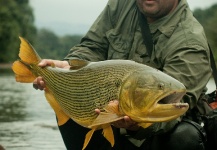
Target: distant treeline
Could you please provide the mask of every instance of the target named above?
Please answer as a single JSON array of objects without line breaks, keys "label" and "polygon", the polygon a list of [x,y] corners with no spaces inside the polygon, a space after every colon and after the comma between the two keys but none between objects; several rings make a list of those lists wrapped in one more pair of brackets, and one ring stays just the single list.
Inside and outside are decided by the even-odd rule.
[{"label": "distant treeline", "polygon": [[[21,36],[25,38],[30,41],[30,42],[34,47],[42,58],[59,59],[63,59],[67,54],[71,47],[72,47],[81,41],[82,35],[66,35],[61,37],[57,35],[52,31],[48,29],[37,29],[34,23],[34,17],[33,10],[29,4],[29,0],[0,0],[0,63],[8,63],[12,62],[16,59],[18,54],[20,41],[19,42],[18,36]],[[217,62],[217,32],[216,28],[217,18],[217,3],[209,8],[205,9],[198,9],[194,10],[194,15],[198,20],[204,27],[208,40],[213,50]]]},{"label": "distant treeline", "polygon": [[36,39],[34,42],[34,47],[42,58],[56,59],[61,60],[67,55],[69,51],[72,47],[73,46],[79,43],[82,37],[81,35],[67,35],[60,37],[53,33],[53,32],[46,29],[39,29],[37,33]]},{"label": "distant treeline", "polygon": [[206,9],[202,10],[203,9],[197,9],[193,11],[194,15],[197,19],[203,26],[210,45],[213,51],[215,57],[216,63],[217,61],[217,3]]},{"label": "distant treeline", "polygon": [[52,31],[48,29],[37,29],[34,23],[34,17],[33,10],[29,4],[29,0],[0,0],[0,63],[10,63],[19,58],[18,57],[20,41],[18,37],[21,36],[27,39],[34,47],[42,58],[58,59],[62,59],[66,56],[69,51],[71,47],[80,42],[82,35],[67,35],[59,37]]}]

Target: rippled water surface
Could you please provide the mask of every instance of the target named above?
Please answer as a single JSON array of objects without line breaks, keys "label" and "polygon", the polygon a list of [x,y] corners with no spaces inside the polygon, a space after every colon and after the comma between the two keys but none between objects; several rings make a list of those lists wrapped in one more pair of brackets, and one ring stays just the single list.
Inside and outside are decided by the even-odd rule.
[{"label": "rippled water surface", "polygon": [[[31,84],[16,83],[13,75],[10,71],[0,70],[0,144],[7,150],[64,150],[65,148],[60,134],[57,127],[54,113],[47,102],[42,91],[38,91],[33,89]],[[213,81],[208,84],[209,88],[210,86],[209,91],[212,91],[215,87]]]},{"label": "rippled water surface", "polygon": [[13,74],[9,71],[0,70],[0,144],[7,150],[64,150],[65,148],[60,134],[57,127],[54,113],[47,102],[42,91],[38,91],[33,89],[31,84],[17,83],[14,78]]}]

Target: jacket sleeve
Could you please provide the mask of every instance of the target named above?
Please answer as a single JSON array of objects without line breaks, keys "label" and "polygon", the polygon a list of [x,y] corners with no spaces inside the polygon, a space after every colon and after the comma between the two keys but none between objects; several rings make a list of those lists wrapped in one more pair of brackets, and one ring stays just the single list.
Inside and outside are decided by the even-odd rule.
[{"label": "jacket sleeve", "polygon": [[65,58],[65,60],[74,59],[82,59],[90,61],[99,61],[107,59],[107,56],[109,43],[106,37],[106,32],[110,30],[115,25],[111,22],[114,22],[115,18],[115,12],[116,8],[118,5],[118,0],[117,2],[114,0],[110,0],[104,9],[95,21],[87,33],[82,39],[80,43],[72,48],[69,53]]}]

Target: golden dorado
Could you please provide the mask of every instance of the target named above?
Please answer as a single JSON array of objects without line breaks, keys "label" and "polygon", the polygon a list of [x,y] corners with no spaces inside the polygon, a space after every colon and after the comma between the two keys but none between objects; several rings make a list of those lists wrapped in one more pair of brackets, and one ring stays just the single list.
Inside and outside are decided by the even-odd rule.
[{"label": "golden dorado", "polygon": [[[45,97],[53,109],[58,119],[58,125],[60,126],[66,123],[70,118],[82,126],[91,129],[87,134],[84,142],[83,149],[87,146],[95,130],[102,129],[104,137],[114,146],[114,138],[111,123],[122,119],[126,114],[134,121],[138,122],[138,125],[145,128],[156,122],[160,122],[169,121],[177,118],[186,112],[189,107],[187,103],[181,103],[181,99],[186,92],[184,85],[177,80],[162,72],[146,65],[137,63],[129,60],[111,60],[96,62],[90,62],[82,60],[70,60],[71,69],[66,69],[58,68],[53,65],[46,67],[39,67],[38,63],[42,60],[32,46],[23,38],[20,37],[21,41],[19,56],[20,60],[15,61],[12,67],[16,77],[16,82],[28,83],[32,83],[36,77],[41,76],[46,83],[45,92]],[[111,100],[118,100],[118,105],[108,105]],[[102,112],[98,115],[95,111],[96,107]]]}]

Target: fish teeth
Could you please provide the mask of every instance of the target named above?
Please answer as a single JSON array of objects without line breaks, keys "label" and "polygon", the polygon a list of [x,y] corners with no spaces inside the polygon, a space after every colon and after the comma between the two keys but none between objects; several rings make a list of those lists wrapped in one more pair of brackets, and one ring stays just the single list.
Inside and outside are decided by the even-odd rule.
[{"label": "fish teeth", "polygon": [[187,106],[189,105],[186,103],[174,103],[173,105],[178,108],[188,107]]}]

